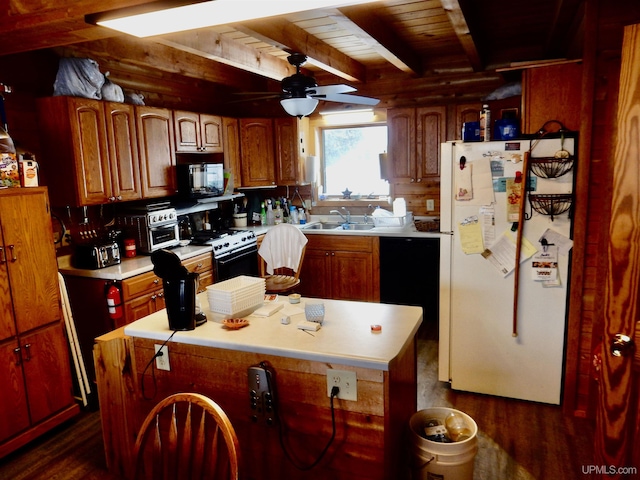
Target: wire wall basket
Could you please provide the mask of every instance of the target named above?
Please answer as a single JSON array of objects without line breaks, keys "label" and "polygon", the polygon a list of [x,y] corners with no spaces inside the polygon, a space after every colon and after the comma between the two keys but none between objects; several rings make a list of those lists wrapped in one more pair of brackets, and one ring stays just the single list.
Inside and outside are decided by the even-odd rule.
[{"label": "wire wall basket", "polygon": [[549,178],[549,179],[561,177],[572,169],[574,162],[574,156],[567,156],[565,157],[548,157],[530,158],[532,172],[539,177],[544,178]]},{"label": "wire wall basket", "polygon": [[572,204],[573,194],[529,194],[529,199],[533,209],[540,214],[550,216],[553,222],[554,217],[559,215],[569,210]]}]

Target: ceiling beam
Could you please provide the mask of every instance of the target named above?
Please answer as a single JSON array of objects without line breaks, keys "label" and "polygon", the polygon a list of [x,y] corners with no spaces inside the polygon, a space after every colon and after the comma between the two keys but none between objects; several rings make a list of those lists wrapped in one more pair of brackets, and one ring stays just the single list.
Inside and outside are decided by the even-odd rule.
[{"label": "ceiling beam", "polygon": [[337,10],[333,10],[332,17],[336,22],[378,53],[390,63],[400,70],[413,76],[421,76],[423,72],[422,63],[418,55],[413,52],[402,39],[397,36],[369,7],[357,6],[343,7]]},{"label": "ceiling beam", "polygon": [[448,17],[466,55],[474,71],[482,71],[484,68],[476,45],[472,36],[466,19],[460,5],[459,0],[441,0],[442,6]]},{"label": "ceiling beam", "polygon": [[107,28],[87,24],[84,16],[108,8],[113,9],[149,3],[155,0],[110,0],[99,5],[95,0],[58,0],[54,2],[14,0],[8,2],[2,2],[2,6],[7,4],[6,8],[0,7],[4,13],[0,17],[0,55],[24,52],[26,51],[61,46],[112,37],[120,34]]},{"label": "ceiling beam", "polygon": [[280,49],[303,53],[308,56],[308,62],[326,71],[346,80],[354,82],[366,82],[366,68],[361,64],[294,24],[282,18],[274,17],[267,22],[263,21],[255,21],[245,22],[241,25],[234,25],[235,28],[262,41]]},{"label": "ceiling beam", "polygon": [[203,57],[162,45],[152,40],[138,39],[127,35],[119,37],[65,47],[77,56],[83,54],[92,57],[112,59],[144,69],[149,69],[151,64],[157,70],[183,75],[188,77],[231,86],[246,91],[266,89],[266,80],[261,77],[256,77],[217,62],[213,62]]},{"label": "ceiling beam", "polygon": [[199,56],[275,80],[280,80],[295,73],[295,68],[285,60],[261,52],[254,48],[224,37],[220,34],[206,29],[192,31],[161,36],[153,37],[153,41],[172,48]]}]

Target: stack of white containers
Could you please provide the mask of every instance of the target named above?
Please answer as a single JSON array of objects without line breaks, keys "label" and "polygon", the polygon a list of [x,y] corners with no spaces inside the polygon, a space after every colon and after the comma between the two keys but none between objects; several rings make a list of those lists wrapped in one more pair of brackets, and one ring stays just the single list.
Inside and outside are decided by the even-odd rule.
[{"label": "stack of white containers", "polygon": [[239,276],[228,280],[211,285],[206,288],[210,311],[216,314],[216,319],[222,319],[243,317],[250,314],[264,304],[264,297],[266,290],[266,286],[265,279],[248,276]]}]

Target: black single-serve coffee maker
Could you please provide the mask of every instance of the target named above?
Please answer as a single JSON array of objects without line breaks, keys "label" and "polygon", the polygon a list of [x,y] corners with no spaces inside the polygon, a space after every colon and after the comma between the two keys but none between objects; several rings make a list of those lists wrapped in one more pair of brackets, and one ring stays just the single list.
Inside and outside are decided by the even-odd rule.
[{"label": "black single-serve coffee maker", "polygon": [[154,268],[154,273],[163,280],[164,295],[169,325],[170,330],[191,330],[206,322],[206,315],[201,311],[196,297],[198,288],[199,274],[190,272],[182,265],[179,257],[172,251],[164,249],[152,252],[151,257]]}]

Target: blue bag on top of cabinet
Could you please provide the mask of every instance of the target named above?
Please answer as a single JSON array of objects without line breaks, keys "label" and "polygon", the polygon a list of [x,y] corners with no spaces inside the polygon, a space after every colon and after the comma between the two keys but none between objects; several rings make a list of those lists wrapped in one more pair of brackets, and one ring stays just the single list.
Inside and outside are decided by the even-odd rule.
[{"label": "blue bag on top of cabinet", "polygon": [[88,98],[98,100],[102,100],[102,88],[105,82],[105,77],[100,71],[97,62],[91,59],[85,58],[61,58],[54,86],[54,96],[71,96]]}]

